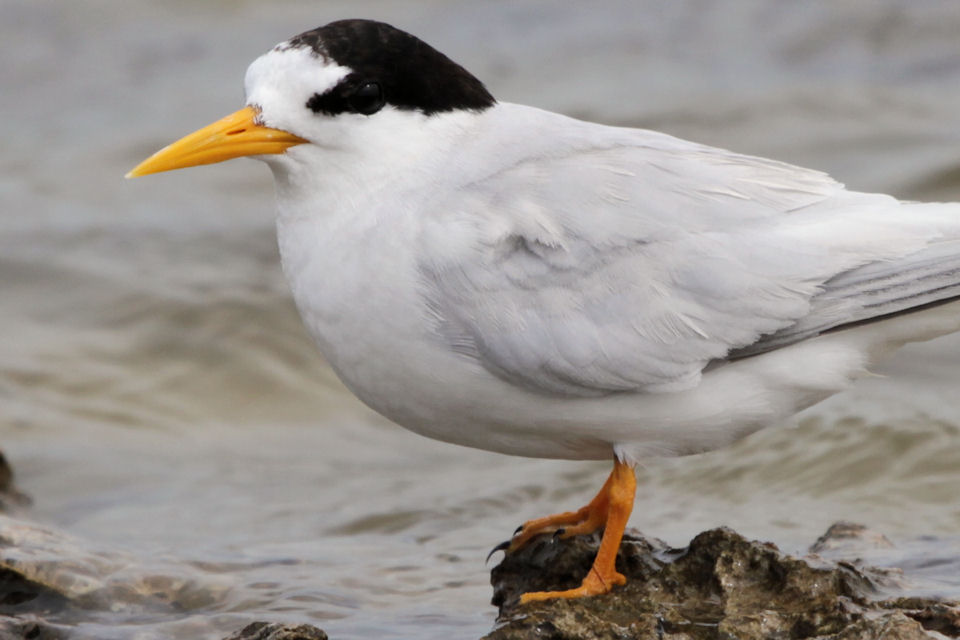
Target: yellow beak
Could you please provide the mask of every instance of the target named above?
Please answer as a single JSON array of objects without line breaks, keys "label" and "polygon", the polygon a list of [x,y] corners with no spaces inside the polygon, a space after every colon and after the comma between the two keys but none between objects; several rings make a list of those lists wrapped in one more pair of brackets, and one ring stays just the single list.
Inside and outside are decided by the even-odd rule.
[{"label": "yellow beak", "polygon": [[175,142],[155,153],[125,175],[130,178],[176,169],[219,162],[233,158],[253,155],[282,153],[289,147],[307,142],[307,140],[287,132],[262,126],[255,122],[258,112],[255,108],[248,106]]}]

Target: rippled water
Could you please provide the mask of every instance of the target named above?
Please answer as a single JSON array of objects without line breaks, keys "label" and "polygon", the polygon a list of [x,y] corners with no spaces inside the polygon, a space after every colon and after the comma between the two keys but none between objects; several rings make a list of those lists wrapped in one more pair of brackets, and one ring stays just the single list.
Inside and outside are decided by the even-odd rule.
[{"label": "rippled water", "polygon": [[[674,2],[524,3],[448,1],[78,3],[0,0],[0,104],[4,118],[0,162],[0,407],[0,440],[34,506],[0,520],[0,537],[16,543],[1,552],[79,597],[82,607],[48,616],[83,638],[218,638],[254,619],[313,622],[338,638],[478,638],[493,624],[484,555],[526,518],[578,505],[590,497],[607,473],[606,465],[515,459],[436,443],[397,429],[357,403],[326,369],[301,327],[279,272],[272,226],[272,184],[266,168],[249,160],[124,182],[122,174],[157,147],[239,106],[243,70],[257,54],[294,33],[344,16],[380,17],[421,35],[478,74],[498,96],[592,119],[657,128],[695,140],[825,169],[856,189],[888,191],[905,198],[960,200],[960,14],[951,3],[890,0],[867,3]],[[960,339],[949,338],[901,350],[881,373],[779,429],[766,430],[729,449],[679,460],[652,460],[642,469],[633,525],[678,545],[703,528],[724,524],[801,551],[835,519],[857,520],[885,533],[899,545],[876,561],[905,564],[916,590],[959,594],[960,506]]]}]

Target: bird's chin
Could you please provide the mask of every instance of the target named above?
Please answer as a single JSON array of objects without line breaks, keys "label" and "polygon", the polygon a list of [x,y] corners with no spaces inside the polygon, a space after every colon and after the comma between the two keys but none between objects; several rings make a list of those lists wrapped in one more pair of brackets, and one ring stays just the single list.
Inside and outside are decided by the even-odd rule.
[{"label": "bird's chin", "polygon": [[264,155],[260,156],[256,156],[255,159],[262,161],[268,166],[278,187],[289,185],[292,174],[296,173],[294,163],[291,162],[289,158],[283,158],[275,156]]},{"label": "bird's chin", "polygon": [[281,173],[291,173],[297,166],[302,165],[302,162],[298,162],[298,154],[292,153],[293,149],[289,149],[282,154],[267,154],[251,156],[254,159],[264,162],[269,167],[276,177]]},{"label": "bird's chin", "polygon": [[311,164],[298,154],[290,153],[291,149],[287,152],[279,155],[265,155],[255,156],[255,159],[262,161],[267,165],[273,175],[277,194],[279,198],[296,200],[303,195],[304,191],[315,190],[318,186],[314,184],[320,176],[316,176],[316,171],[309,171]]}]

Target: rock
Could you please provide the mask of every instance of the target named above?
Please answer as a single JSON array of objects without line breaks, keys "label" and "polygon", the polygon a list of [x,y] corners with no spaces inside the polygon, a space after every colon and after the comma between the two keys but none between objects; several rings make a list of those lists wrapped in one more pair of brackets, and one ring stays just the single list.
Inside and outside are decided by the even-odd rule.
[{"label": "rock", "polygon": [[[162,571],[163,565],[155,560],[145,565],[131,554],[91,548],[86,542],[54,529],[0,514],[0,639],[50,640],[70,636],[69,620],[89,618],[92,612],[114,615],[119,624],[143,616],[181,615],[185,611],[197,611],[216,607],[230,587],[226,584],[208,580],[177,563],[167,572]],[[316,636],[285,636],[289,640]]]},{"label": "rock", "polygon": [[14,484],[14,473],[4,454],[0,450],[0,512],[9,511],[11,508],[21,506],[28,506],[31,502],[30,498],[25,494],[19,491]]},{"label": "rock", "polygon": [[484,640],[569,640],[586,638],[602,640],[686,640],[800,638],[831,640],[911,640],[931,637],[931,631],[946,637],[960,637],[960,608],[955,604],[923,599],[881,600],[878,586],[887,587],[887,572],[856,566],[846,562],[830,563],[816,557],[805,560],[782,554],[774,544],[749,541],[731,530],[722,528],[699,533],[686,549],[672,549],[663,542],[628,531],[616,560],[618,569],[628,577],[628,583],[606,595],[575,600],[556,600],[519,605],[519,594],[528,591],[565,589],[577,586],[590,567],[600,537],[587,535],[561,541],[547,536],[504,558],[492,571],[493,603],[499,607],[499,626]]},{"label": "rock", "polygon": [[810,553],[827,554],[832,554],[836,552],[859,553],[867,549],[887,549],[895,547],[891,541],[882,534],[869,529],[861,524],[841,521],[831,525],[828,529],[810,548]]},{"label": "rock", "polygon": [[224,640],[328,640],[327,634],[320,629],[308,624],[294,625],[263,622],[254,622],[249,624],[241,630],[225,638]]},{"label": "rock", "polygon": [[40,613],[46,615],[68,609],[81,610],[107,610],[127,613],[196,610],[217,605],[229,591],[229,585],[208,579],[201,571],[195,572],[177,562],[168,568],[156,560],[146,563],[135,555],[121,551],[98,549],[86,540],[72,536],[54,528],[0,514],[0,614]]},{"label": "rock", "polygon": [[66,636],[58,630],[44,622],[31,617],[23,618],[17,618],[0,615],[0,640],[63,640]]},{"label": "rock", "polygon": [[61,611],[69,606],[68,600],[65,596],[49,586],[31,580],[15,569],[7,567],[0,567],[0,615],[10,615],[22,613],[47,615]]}]

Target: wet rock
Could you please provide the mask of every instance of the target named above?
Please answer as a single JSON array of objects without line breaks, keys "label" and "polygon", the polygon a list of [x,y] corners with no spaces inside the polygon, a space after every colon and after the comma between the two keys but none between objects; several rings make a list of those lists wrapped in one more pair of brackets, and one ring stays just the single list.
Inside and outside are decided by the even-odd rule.
[{"label": "wet rock", "polygon": [[46,615],[61,611],[68,606],[68,600],[65,596],[49,586],[31,580],[15,569],[0,566],[0,615],[13,615],[22,613]]},{"label": "wet rock", "polygon": [[[928,604],[913,602],[898,603],[904,608],[912,610],[910,617],[922,624],[925,629],[939,633],[949,638],[960,638],[960,608],[948,606],[944,604]],[[896,600],[892,606],[898,606]]]},{"label": "wet rock", "polygon": [[31,618],[17,618],[0,615],[0,640],[61,640],[66,637],[61,631],[39,620]]},{"label": "wet rock", "polygon": [[8,511],[14,507],[30,505],[31,501],[29,497],[17,489],[14,483],[14,475],[13,470],[2,451],[0,451],[0,512]]},{"label": "wet rock", "polygon": [[832,554],[836,552],[857,553],[867,549],[888,549],[894,546],[891,541],[882,534],[872,530],[861,524],[843,521],[832,524],[828,529],[810,548],[810,553]]},{"label": "wet rock", "polygon": [[889,588],[888,572],[815,557],[800,559],[783,554],[773,544],[749,541],[729,529],[721,528],[699,534],[686,549],[672,549],[661,541],[628,531],[617,558],[617,568],[628,577],[628,583],[606,595],[576,600],[557,600],[519,605],[519,595],[527,591],[567,589],[577,586],[590,567],[599,542],[598,536],[583,536],[564,541],[546,537],[508,556],[492,572],[495,605],[499,607],[499,626],[484,640],[565,640],[582,639],[615,640],[652,639],[665,640],[776,639],[868,640],[876,638],[908,640],[933,637],[960,637],[960,607],[956,604],[923,599],[882,600],[880,588]]},{"label": "wet rock", "polygon": [[132,554],[114,550],[98,549],[85,540],[71,536],[59,530],[0,514],[0,614],[31,612],[45,615],[66,610],[106,610],[131,614],[142,612],[158,613],[200,609],[216,606],[229,591],[230,585],[209,579],[200,571],[195,572],[176,562],[171,568],[155,561],[146,563]]},{"label": "wet rock", "polygon": [[241,630],[225,638],[224,640],[328,640],[327,634],[320,629],[308,624],[294,625],[263,622],[255,622],[249,624]]}]

